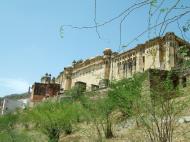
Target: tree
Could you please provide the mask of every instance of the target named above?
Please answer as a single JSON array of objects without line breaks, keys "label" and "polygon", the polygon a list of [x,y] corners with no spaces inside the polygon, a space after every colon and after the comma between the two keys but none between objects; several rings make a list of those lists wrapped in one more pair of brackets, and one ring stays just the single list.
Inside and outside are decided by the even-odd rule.
[{"label": "tree", "polygon": [[119,81],[113,82],[111,83],[109,93],[108,91],[108,95],[110,99],[116,108],[117,109],[123,113],[124,118],[128,118],[137,114],[138,114],[138,108],[139,108],[138,104],[139,98],[140,98],[142,94],[143,84],[146,78],[147,73],[141,73],[133,75],[133,78],[125,78]]},{"label": "tree", "polygon": [[49,137],[49,141],[52,142],[58,142],[60,135],[63,132],[65,132],[65,134],[71,134],[73,131],[73,124],[76,123],[77,123],[78,117],[78,110],[80,113],[80,105],[67,100],[68,101],[52,102],[48,101],[40,104],[38,105],[27,113],[26,116],[33,125]]},{"label": "tree", "polygon": [[146,133],[147,136],[151,142],[172,142],[173,140],[173,133],[176,126],[176,123],[180,114],[180,113],[187,104],[187,100],[183,101],[175,97],[180,97],[180,90],[179,92],[177,88],[174,89],[174,87],[170,79],[166,79],[166,80],[159,83],[159,85],[155,88],[151,90],[151,100],[146,98],[141,98],[141,109],[139,115],[139,121],[144,129]]},{"label": "tree", "polygon": [[83,106],[84,110],[85,110],[87,115],[86,114],[86,119],[87,123],[92,123],[95,128],[97,132],[98,137],[98,141],[102,141],[104,137],[107,138],[111,138],[114,136],[112,126],[113,126],[112,113],[114,109],[114,106],[112,102],[108,97],[102,98],[101,98],[94,100],[91,98],[87,97],[80,101]]},{"label": "tree", "polygon": [[[147,92],[145,83],[147,79],[146,73],[142,74],[136,74],[133,78],[125,79],[112,83],[110,88],[111,88],[108,94],[112,101],[118,109],[120,111],[124,114],[124,120],[128,120],[128,118],[136,118],[137,126],[142,128],[145,132],[148,139],[153,142],[172,142],[173,140],[174,132],[177,128],[178,124],[177,123],[184,109],[189,107],[189,97],[184,96],[183,92],[180,87],[173,84],[173,80],[176,72],[175,70],[169,72],[163,76],[156,76],[151,80],[155,80],[152,83],[151,87]],[[184,98],[181,97],[186,97]]]}]

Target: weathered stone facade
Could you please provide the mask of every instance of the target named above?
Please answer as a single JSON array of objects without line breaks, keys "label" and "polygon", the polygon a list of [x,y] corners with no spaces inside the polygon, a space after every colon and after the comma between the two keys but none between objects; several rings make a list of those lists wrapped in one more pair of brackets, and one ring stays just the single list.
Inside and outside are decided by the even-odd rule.
[{"label": "weathered stone facade", "polygon": [[93,58],[83,61],[73,62],[72,66],[66,67],[64,69],[59,75],[56,79],[56,83],[60,84],[63,90],[68,90],[72,88],[76,84],[80,83],[86,84],[86,90],[93,90],[96,88],[101,88],[107,85],[108,81],[117,80],[127,77],[127,78],[132,77],[132,75],[138,72],[143,72],[149,69],[170,70],[176,66],[178,59],[177,52],[178,48],[185,45],[189,46],[189,43],[176,36],[174,33],[166,33],[166,35],[162,37],[158,37],[150,40],[142,44],[138,45],[134,48],[122,53],[112,52],[111,49],[105,49],[102,56],[97,56]]},{"label": "weathered stone facade", "polygon": [[41,78],[41,82],[39,83],[34,83],[32,87],[31,97],[31,101],[34,102],[39,102],[46,98],[55,96],[59,94],[60,90],[60,84],[55,83],[55,78],[52,78],[51,80],[51,75],[45,74],[46,75]]}]

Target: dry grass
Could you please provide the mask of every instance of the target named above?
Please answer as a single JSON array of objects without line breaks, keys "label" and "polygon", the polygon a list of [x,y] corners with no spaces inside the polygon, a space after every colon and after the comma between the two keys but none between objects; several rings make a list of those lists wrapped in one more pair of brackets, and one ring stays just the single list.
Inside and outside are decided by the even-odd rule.
[{"label": "dry grass", "polygon": [[[102,142],[149,142],[148,138],[146,136],[145,132],[141,126],[139,127],[137,127],[133,120],[131,120],[127,122],[122,122],[114,126],[114,135],[115,137],[111,139],[107,139],[103,138]],[[78,127],[78,131],[70,135],[66,136],[62,136],[60,142],[99,142],[98,139],[97,132],[95,128],[92,124],[80,124]],[[174,131],[174,133],[173,142],[190,142],[190,123],[182,123],[181,125],[179,122]],[[190,96],[189,91],[190,93],[190,86],[189,88],[187,87],[184,92],[185,92],[184,96],[179,98],[180,97],[176,98],[178,101],[190,100]],[[186,116],[190,116],[190,107],[186,107],[188,108],[184,109],[180,117]]]},{"label": "dry grass", "polygon": [[[123,128],[119,127],[116,126],[115,131],[114,130],[115,137],[111,139],[103,139],[103,142],[148,142],[148,138],[146,136],[142,127],[138,127],[134,125],[130,128],[124,127]],[[96,131],[96,130],[89,126],[86,127],[86,128],[82,128],[81,130],[70,135],[64,136],[62,136],[60,142],[99,142],[97,138]],[[174,136],[173,142],[189,142],[190,140],[190,123],[182,123],[184,124],[180,124],[176,129]],[[84,134],[84,129],[85,129],[86,132]]]}]

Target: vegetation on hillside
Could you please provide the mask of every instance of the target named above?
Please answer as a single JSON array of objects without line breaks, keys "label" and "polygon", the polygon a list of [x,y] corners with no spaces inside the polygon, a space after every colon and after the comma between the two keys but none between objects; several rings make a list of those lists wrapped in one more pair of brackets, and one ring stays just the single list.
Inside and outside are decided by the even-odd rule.
[{"label": "vegetation on hillside", "polygon": [[16,100],[21,99],[25,99],[30,97],[30,94],[26,92],[27,93],[15,94],[8,95],[4,97],[2,98],[6,98]]},{"label": "vegetation on hillside", "polygon": [[[99,141],[103,141],[106,139],[112,139],[117,138],[115,127],[132,119],[138,128],[144,130],[143,136],[147,141],[158,142],[172,142],[175,130],[178,128],[177,121],[181,115],[181,112],[186,108],[188,108],[189,100],[175,99],[185,97],[185,94],[181,91],[179,86],[175,88],[168,77],[152,90],[147,90],[147,73],[139,73],[132,78],[116,81],[111,83],[106,95],[101,95],[102,91],[84,93],[79,87],[75,87],[66,93],[69,97],[54,101],[51,100],[40,103],[33,108],[29,108],[23,111],[20,111],[0,117],[0,127],[1,131],[0,141],[31,141],[47,141],[47,139],[51,142],[57,142],[67,136],[78,132],[82,130],[84,126],[90,129],[85,132],[89,136],[88,140]],[[42,140],[31,136],[31,132],[36,132],[44,135],[44,139]],[[91,131],[91,130],[93,130],[93,135]]]}]

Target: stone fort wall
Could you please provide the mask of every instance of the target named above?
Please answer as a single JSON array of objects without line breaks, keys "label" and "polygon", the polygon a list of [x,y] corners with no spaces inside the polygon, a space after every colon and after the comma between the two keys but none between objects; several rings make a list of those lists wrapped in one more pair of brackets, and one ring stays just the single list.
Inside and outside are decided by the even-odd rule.
[{"label": "stone fort wall", "polygon": [[143,44],[138,45],[134,48],[122,53],[112,52],[111,49],[107,48],[103,51],[103,55],[94,57],[95,58],[88,59],[84,61],[74,61],[72,66],[66,67],[64,69],[58,76],[55,82],[61,85],[62,90],[69,90],[78,83],[86,84],[86,90],[92,90],[95,88],[104,87],[108,81],[117,80],[127,77],[127,78],[131,77],[136,73],[145,71],[149,69],[171,70],[174,66],[175,67],[178,60],[177,51],[178,47],[189,44],[185,41],[178,37],[173,33],[166,33],[165,36],[152,39],[148,41]]}]

